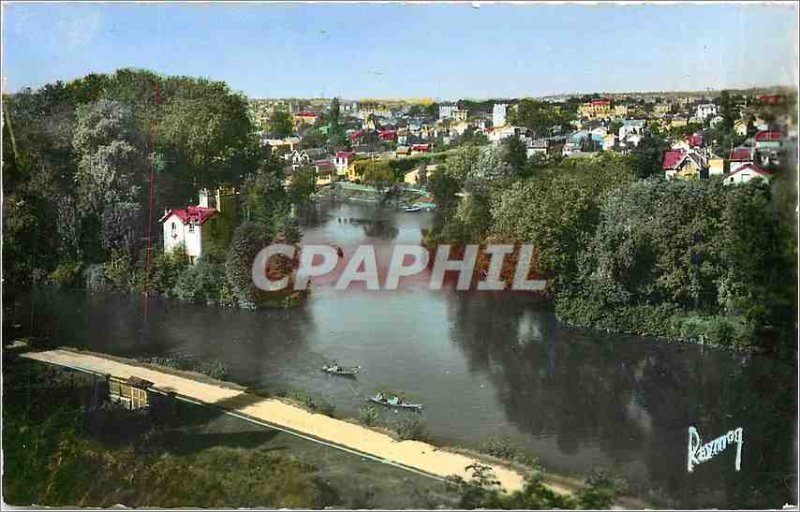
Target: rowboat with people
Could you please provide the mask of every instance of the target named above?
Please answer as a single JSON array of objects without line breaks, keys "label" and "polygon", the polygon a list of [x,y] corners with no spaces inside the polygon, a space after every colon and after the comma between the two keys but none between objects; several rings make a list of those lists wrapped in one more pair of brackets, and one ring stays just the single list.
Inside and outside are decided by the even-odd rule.
[{"label": "rowboat with people", "polygon": [[355,378],[359,371],[361,367],[357,365],[353,367],[344,367],[335,363],[333,364],[325,364],[321,367],[321,371],[333,375]]},{"label": "rowboat with people", "polygon": [[369,401],[385,406],[398,409],[406,409],[416,411],[418,412],[422,410],[423,406],[422,404],[409,403],[395,395],[390,398],[386,398],[382,393],[378,393],[375,397],[369,397]]}]

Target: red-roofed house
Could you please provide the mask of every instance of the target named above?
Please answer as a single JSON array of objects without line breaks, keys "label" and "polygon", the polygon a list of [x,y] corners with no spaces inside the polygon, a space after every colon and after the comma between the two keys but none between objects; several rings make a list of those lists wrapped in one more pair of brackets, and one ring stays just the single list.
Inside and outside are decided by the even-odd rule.
[{"label": "red-roofed house", "polygon": [[780,94],[763,94],[756,97],[759,102],[767,104],[775,104],[782,103],[784,99],[784,96]]},{"label": "red-roofed house", "polygon": [[380,130],[379,129],[378,134],[381,140],[389,141],[398,139],[397,138],[397,131],[395,130]]},{"label": "red-roofed house", "polygon": [[738,184],[745,183],[754,179],[761,179],[767,181],[770,179],[773,173],[753,163],[749,163],[738,167],[735,171],[731,172],[724,180],[725,185]]},{"label": "red-roofed house", "polygon": [[729,172],[733,172],[741,166],[754,163],[754,152],[752,148],[746,147],[738,147],[731,150],[729,157]]},{"label": "red-roofed house", "polygon": [[414,144],[411,146],[411,150],[412,154],[415,153],[425,153],[430,151],[431,149],[431,145],[429,144]]},{"label": "red-roofed house", "polygon": [[707,168],[707,164],[701,155],[693,151],[688,151],[684,149],[675,149],[666,151],[662,157],[662,168],[665,172],[665,178],[670,179],[675,177],[686,178],[700,178],[703,170]]},{"label": "red-roofed house", "polygon": [[352,142],[356,141],[364,136],[364,131],[362,130],[354,130],[348,134],[348,139]]},{"label": "red-roofed house", "polygon": [[584,104],[580,105],[578,111],[580,116],[591,119],[601,118],[605,118],[610,116],[612,112],[611,104],[611,100],[607,98],[603,98],[599,99],[596,99]]},{"label": "red-roofed house", "polygon": [[775,149],[780,148],[782,144],[782,135],[780,131],[774,130],[768,131],[760,131],[756,133],[754,137],[755,143],[755,147],[758,149],[766,148]]},{"label": "red-roofed house", "polygon": [[343,175],[348,173],[348,169],[351,165],[355,158],[355,152],[340,151],[335,154],[334,159],[334,165],[338,174]]},{"label": "red-roofed house", "polygon": [[301,111],[294,114],[293,118],[296,125],[304,124],[307,125],[312,125],[316,123],[317,118],[317,114],[313,112],[309,111]]},{"label": "red-roofed house", "polygon": [[209,223],[213,223],[219,217],[225,197],[223,197],[221,192],[218,188],[212,197],[207,190],[201,190],[199,196],[199,204],[195,206],[191,205],[184,208],[167,210],[159,221],[163,224],[164,247],[165,254],[171,252],[179,246],[183,246],[187,254],[192,262],[203,255],[203,249],[209,240],[209,230],[203,227]]}]

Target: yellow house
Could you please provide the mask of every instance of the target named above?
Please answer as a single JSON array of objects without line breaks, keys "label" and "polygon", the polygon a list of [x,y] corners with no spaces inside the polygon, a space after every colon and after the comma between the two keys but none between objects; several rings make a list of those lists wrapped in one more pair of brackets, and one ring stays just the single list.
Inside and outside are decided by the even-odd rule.
[{"label": "yellow house", "polygon": [[610,99],[605,98],[603,99],[597,99],[583,104],[578,107],[578,111],[581,116],[592,119],[610,117],[612,110]]},{"label": "yellow house", "polygon": [[709,176],[722,176],[724,173],[724,159],[716,155],[712,155],[708,160]]},{"label": "yellow house", "polygon": [[682,127],[687,125],[689,121],[685,118],[681,117],[675,117],[670,120],[669,125],[671,127]]},{"label": "yellow house", "polygon": [[614,115],[620,117],[627,117],[629,112],[629,109],[627,105],[616,105],[613,109]]}]

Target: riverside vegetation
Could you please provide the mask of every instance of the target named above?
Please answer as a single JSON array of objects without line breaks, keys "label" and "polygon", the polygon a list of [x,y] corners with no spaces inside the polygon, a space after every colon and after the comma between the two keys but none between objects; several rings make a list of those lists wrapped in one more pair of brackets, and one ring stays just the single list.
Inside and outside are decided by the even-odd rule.
[{"label": "riverside vegetation", "polygon": [[[302,294],[265,294],[254,288],[248,278],[254,255],[268,241],[278,239],[294,244],[300,239],[299,227],[290,214],[292,206],[308,201],[309,189],[303,182],[285,188],[281,162],[260,145],[248,115],[246,98],[219,82],[183,77],[166,77],[145,71],[125,69],[111,74],[94,74],[66,83],[61,82],[4,96],[3,176],[4,200],[3,221],[4,261],[15,262],[4,266],[6,303],[11,304],[33,285],[51,283],[59,286],[153,292],[192,302],[214,302],[251,308],[261,305],[289,305],[300,299]],[[189,265],[184,253],[161,254],[158,215],[166,209],[195,203],[200,188],[233,187],[239,189],[237,210],[241,213],[214,233],[198,265]],[[147,256],[143,241],[152,232],[150,275],[145,272]],[[155,182],[150,213],[150,174]]]},{"label": "riverside vegetation", "polygon": [[[91,506],[228,507],[321,508],[342,505],[342,499],[349,499],[352,508],[370,508],[359,496],[341,496],[321,479],[315,466],[287,453],[277,453],[268,449],[202,444],[196,446],[176,428],[174,412],[162,406],[150,413],[123,409],[99,400],[92,377],[72,374],[31,361],[7,359],[3,377],[7,400],[3,409],[4,435],[4,499],[16,505],[62,506]],[[542,471],[533,463],[524,490],[505,494],[494,481],[488,468],[476,463],[471,480],[453,479],[441,488],[436,484],[423,491],[409,487],[404,490],[418,495],[423,508],[535,508],[544,504],[567,508],[608,508],[616,495],[614,483],[607,479],[595,478],[573,496],[558,495],[544,485]],[[189,424],[206,419],[186,419]]]},{"label": "riverside vegetation", "polygon": [[[497,147],[462,147],[427,181],[442,214],[442,226],[426,235],[426,243],[532,243],[536,246],[535,274],[550,281],[547,293],[553,300],[558,318],[568,323],[620,332],[702,342],[735,349],[794,350],[796,299],[796,235],[794,221],[796,166],[780,168],[773,183],[751,182],[741,186],[724,186],[720,179],[696,180],[665,180],[660,174],[658,145],[644,141],[639,150],[627,155],[605,154],[583,159],[527,158],[519,140],[511,139]],[[461,201],[455,195],[461,191],[468,195]]]}]

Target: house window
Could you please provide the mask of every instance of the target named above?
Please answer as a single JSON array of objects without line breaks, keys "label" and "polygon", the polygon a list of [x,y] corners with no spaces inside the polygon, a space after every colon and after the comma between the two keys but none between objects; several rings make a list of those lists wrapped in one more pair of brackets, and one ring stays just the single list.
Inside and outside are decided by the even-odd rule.
[{"label": "house window", "polygon": [[193,233],[195,230],[195,226],[193,222],[190,222],[189,225],[189,229],[188,229],[190,233]]}]

